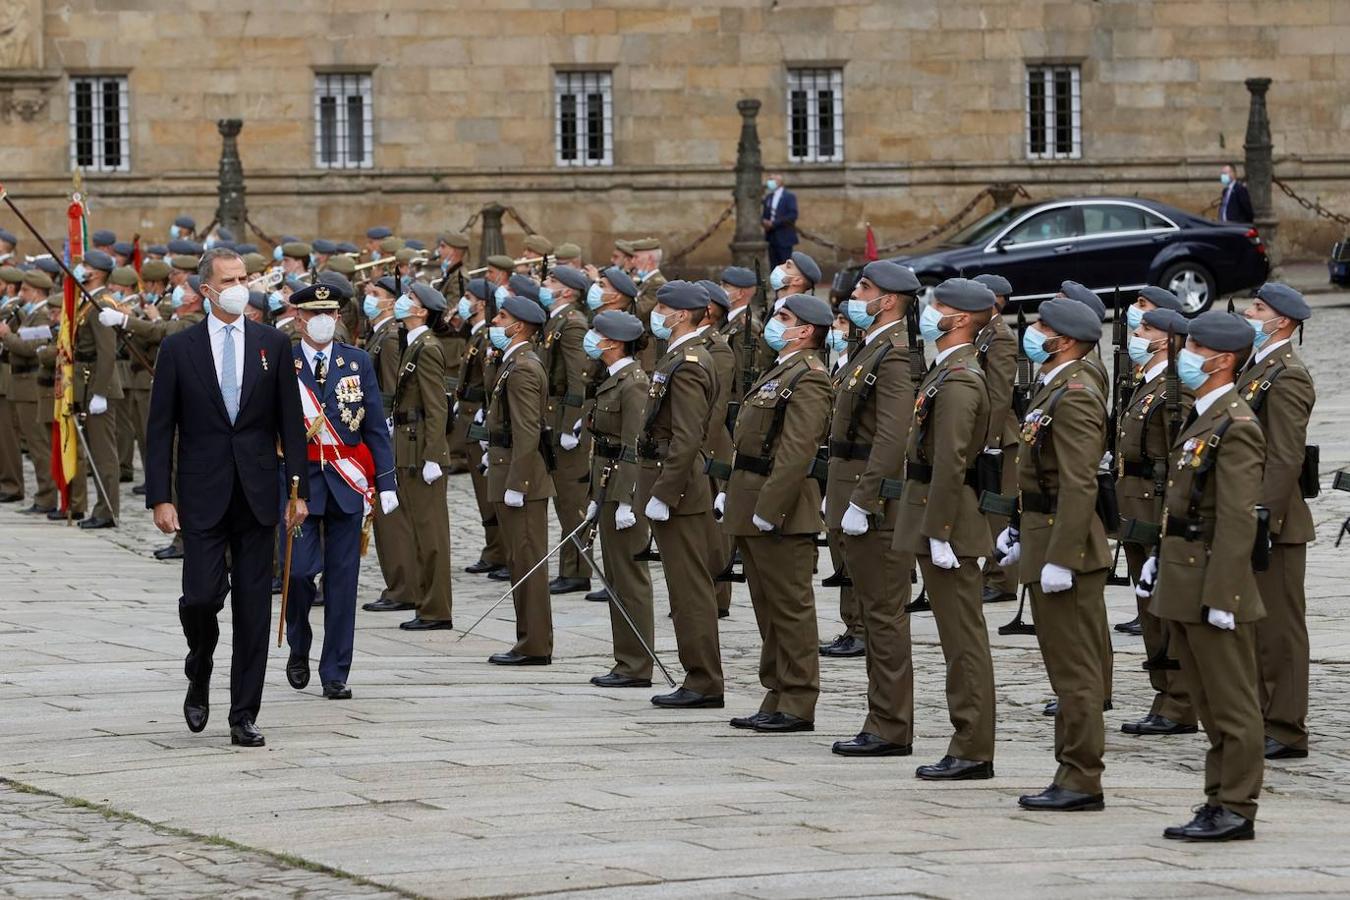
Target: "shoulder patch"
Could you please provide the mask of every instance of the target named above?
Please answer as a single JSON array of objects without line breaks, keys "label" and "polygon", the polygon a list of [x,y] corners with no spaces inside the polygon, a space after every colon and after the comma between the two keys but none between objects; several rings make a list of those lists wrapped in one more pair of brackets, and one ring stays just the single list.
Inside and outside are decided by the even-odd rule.
[{"label": "shoulder patch", "polygon": [[1075,382],[1071,381],[1066,384],[1066,389],[1071,390],[1082,390],[1087,388],[1086,384],[1082,382]]}]

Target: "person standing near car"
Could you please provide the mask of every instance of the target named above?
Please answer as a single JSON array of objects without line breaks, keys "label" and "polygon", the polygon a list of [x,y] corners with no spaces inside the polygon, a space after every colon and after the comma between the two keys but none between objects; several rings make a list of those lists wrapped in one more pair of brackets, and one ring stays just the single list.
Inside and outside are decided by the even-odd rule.
[{"label": "person standing near car", "polygon": [[1220,170],[1219,179],[1223,189],[1219,203],[1219,221],[1231,223],[1252,223],[1254,219],[1254,212],[1246,185],[1238,179],[1235,167],[1231,164],[1226,164]]},{"label": "person standing near car", "polygon": [[780,173],[772,173],[766,178],[762,214],[762,225],[768,245],[770,266],[775,267],[785,262],[792,257],[794,247],[799,241],[794,225],[798,215],[797,196],[786,189],[784,176]]}]

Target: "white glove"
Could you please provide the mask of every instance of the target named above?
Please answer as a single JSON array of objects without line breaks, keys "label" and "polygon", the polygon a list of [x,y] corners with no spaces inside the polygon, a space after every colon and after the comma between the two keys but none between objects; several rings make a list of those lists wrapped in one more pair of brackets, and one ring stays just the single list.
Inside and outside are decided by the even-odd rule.
[{"label": "white glove", "polygon": [[1066,568],[1047,562],[1042,569],[1040,577],[1041,590],[1046,594],[1063,592],[1072,588],[1074,581],[1073,572]]},{"label": "white glove", "polygon": [[453,417],[457,416],[460,408],[460,404],[459,401],[455,401],[451,408],[451,416]]},{"label": "white glove", "polygon": [[95,394],[90,399],[88,410],[89,415],[100,415],[106,412],[108,408],[107,398],[102,395]]},{"label": "white glove", "polygon": [[1234,613],[1218,609],[1210,608],[1207,612],[1207,620],[1210,625],[1217,628],[1230,631],[1235,630],[1236,625]]},{"label": "white glove", "polygon": [[775,526],[770,522],[760,517],[756,514],[752,514],[752,523],[762,532],[769,532],[773,530]]},{"label": "white glove", "polygon": [[823,497],[821,503],[820,510],[820,514],[825,517],[828,503],[827,499]]},{"label": "white glove", "polygon": [[391,437],[394,433],[395,429],[395,425],[394,421],[392,417],[386,417],[385,423]]},{"label": "white glove", "polygon": [[960,564],[949,542],[929,538],[930,555],[933,564],[939,568],[946,570],[958,569]]},{"label": "white glove", "polygon": [[1156,583],[1158,560],[1158,556],[1150,556],[1143,565],[1135,587],[1136,597],[1147,598],[1151,596],[1155,589]]},{"label": "white glove", "polygon": [[617,530],[623,530],[632,527],[636,524],[637,520],[636,516],[633,512],[630,504],[625,503],[621,503],[617,505],[615,513],[615,526]]},{"label": "white glove", "polygon": [[667,504],[658,498],[654,496],[649,499],[644,511],[647,518],[653,521],[664,522],[668,520],[670,516],[670,510]]},{"label": "white glove", "polygon": [[565,432],[559,436],[559,442],[561,449],[568,451],[576,449],[579,443],[579,438],[569,432]]},{"label": "white glove", "polygon": [[387,516],[399,508],[399,500],[396,491],[389,490],[379,492],[379,501],[382,515]]},{"label": "white glove", "polygon": [[594,520],[597,516],[599,511],[599,505],[594,501],[590,501],[585,513],[585,520],[589,522]]},{"label": "white glove", "polygon": [[101,309],[98,315],[98,320],[103,326],[120,328],[125,327],[127,320],[127,315],[117,310],[109,308]]},{"label": "white glove", "polygon": [[485,421],[485,412],[483,408],[481,408],[475,413],[473,421],[476,424],[482,425]]},{"label": "white glove", "polygon": [[1113,455],[1110,451],[1106,451],[1099,462],[1098,471],[1100,473],[1106,473],[1112,471]]},{"label": "white glove", "polygon": [[479,440],[478,443],[482,451],[484,451],[484,457],[486,460],[486,454],[489,448],[489,443],[485,440]]},{"label": "white glove", "polygon": [[422,478],[426,484],[430,485],[443,475],[441,467],[438,463],[431,461],[425,461],[422,470]]},{"label": "white glove", "polygon": [[1002,454],[1002,447],[986,447],[982,452],[987,455],[998,456]]},{"label": "white glove", "polygon": [[579,439],[583,429],[583,419],[577,419],[572,427],[571,431],[574,436]]},{"label": "white glove", "polygon": [[725,514],[726,492],[719,492],[714,499],[713,504],[713,510],[714,516],[718,521],[722,520]]},{"label": "white glove", "polygon": [[509,489],[504,492],[503,503],[509,507],[518,508],[523,507],[525,500],[525,495],[521,492]]},{"label": "white glove", "polygon": [[1017,563],[1020,558],[1020,534],[1015,528],[1008,526],[1001,532],[996,540],[996,551],[999,557],[999,565],[1005,567],[1011,566]]},{"label": "white glove", "polygon": [[870,527],[868,514],[859,507],[850,502],[850,503],[842,518],[841,527],[845,534],[852,536],[858,536],[866,533]]}]

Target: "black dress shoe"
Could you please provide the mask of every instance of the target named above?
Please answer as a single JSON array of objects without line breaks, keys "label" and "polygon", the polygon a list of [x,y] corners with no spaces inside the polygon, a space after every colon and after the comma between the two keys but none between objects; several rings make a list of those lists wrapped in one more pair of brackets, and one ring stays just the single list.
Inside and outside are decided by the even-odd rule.
[{"label": "black dress shoe", "polygon": [[612,688],[650,688],[652,683],[650,679],[642,679],[611,672],[604,675],[595,676],[590,679],[590,683],[594,686]]},{"label": "black dress shoe", "polygon": [[352,693],[345,683],[336,681],[332,681],[323,683],[323,695],[325,699],[336,700],[352,699]]},{"label": "black dress shoe", "polygon": [[510,651],[494,654],[488,658],[488,662],[493,665],[506,666],[542,666],[551,664],[551,656],[543,656],[525,655]]},{"label": "black dress shoe", "polygon": [[505,581],[511,581],[510,569],[506,566],[498,566],[490,571],[487,576],[490,580]]},{"label": "black dress shoe", "polygon": [[26,514],[41,515],[48,515],[54,511],[55,511],[55,507],[42,507],[35,503],[29,507],[20,511]]},{"label": "black dress shoe", "polygon": [[829,657],[840,658],[858,657],[865,656],[866,652],[865,642],[861,639],[844,633],[833,640],[830,644],[820,646],[819,651],[820,655]]},{"label": "black dress shoe", "polygon": [[1296,759],[1307,758],[1310,752],[1305,748],[1297,748],[1285,745],[1276,739],[1266,736],[1264,747],[1264,757],[1271,760],[1286,759]]},{"label": "black dress shoe", "polygon": [[781,712],[774,712],[751,726],[754,731],[762,733],[777,733],[814,732],[814,726],[812,722],[799,717]]},{"label": "black dress shoe", "polygon": [[873,733],[867,732],[861,732],[851,740],[834,742],[832,749],[833,754],[848,756],[908,756],[912,754],[912,745],[901,745],[888,741]]},{"label": "black dress shoe", "polygon": [[992,761],[966,760],[947,755],[935,764],[919,766],[916,770],[916,777],[925,780],[979,780],[990,779],[995,776]]},{"label": "black dress shoe", "polygon": [[1126,722],[1121,725],[1121,731],[1126,734],[1143,735],[1174,735],[1195,734],[1198,730],[1197,725],[1179,723],[1160,715],[1150,714],[1135,722]]},{"label": "black dress shoe", "polygon": [[586,594],[584,599],[588,601],[599,602],[606,602],[608,599],[608,592],[602,587],[601,589],[589,592]]},{"label": "black dress shoe", "polygon": [[115,520],[105,517],[91,517],[80,522],[78,528],[89,530],[112,528],[116,525]]},{"label": "black dress shoe", "polygon": [[246,747],[265,747],[265,738],[251,718],[244,718],[238,723],[231,726],[231,744]]},{"label": "black dress shoe", "polygon": [[12,503],[21,501],[24,496],[20,493],[5,493],[0,495],[0,503]]},{"label": "black dress shoe", "polygon": [[384,598],[378,600],[366,603],[362,605],[362,609],[368,611],[406,611],[415,609],[415,604]]},{"label": "black dress shoe", "polygon": [[752,715],[730,718],[729,725],[734,728],[749,730],[753,730],[757,724],[769,718],[772,714],[764,712],[757,712]]},{"label": "black dress shoe", "polygon": [[1053,699],[1046,703],[1043,709],[1042,713],[1044,716],[1053,717],[1057,715],[1058,711],[1058,699]]},{"label": "black dress shoe", "polygon": [[726,618],[730,616],[730,609],[718,609],[718,619]]},{"label": "black dress shoe", "polygon": [[1255,839],[1254,822],[1221,806],[1205,805],[1197,808],[1194,819],[1185,825],[1166,828],[1163,833],[1164,838],[1197,842],[1218,842]]},{"label": "black dress shoe", "polygon": [[190,684],[184,701],[183,708],[184,717],[189,730],[194,733],[199,733],[205,728],[209,718],[209,691],[205,684],[201,686]]},{"label": "black dress shoe", "polygon": [[134,486],[131,490],[132,494],[138,496],[144,496],[146,493],[146,485],[143,483]]},{"label": "black dress shoe", "polygon": [[565,578],[560,576],[550,581],[549,586],[550,594],[557,595],[579,592],[588,592],[591,588],[591,583],[589,579],[577,577],[573,578]]},{"label": "black dress shoe", "polygon": [[655,696],[651,698],[651,704],[664,708],[724,708],[724,695],[706,695],[681,687],[669,693]]},{"label": "black dress shoe", "polygon": [[480,557],[477,561],[468,566],[464,567],[464,571],[469,574],[485,574],[498,567],[495,564],[489,563]]},{"label": "black dress shoe", "polygon": [[183,551],[177,546],[173,544],[158,549],[153,552],[154,559],[162,560],[170,560],[183,558]]},{"label": "black dress shoe", "polygon": [[310,671],[308,658],[292,654],[288,659],[286,670],[287,680],[291,687],[297,690],[306,688],[310,680]]},{"label": "black dress shoe", "polygon": [[1104,809],[1103,794],[1088,794],[1069,790],[1053,784],[1037,795],[1021,795],[1018,802],[1022,808],[1035,811],[1099,811]]},{"label": "black dress shoe", "polygon": [[[47,518],[52,521],[61,521],[67,519],[67,513],[58,509],[53,509],[47,513]],[[76,522],[82,520],[86,515],[82,512],[72,512],[69,517]]]},{"label": "black dress shoe", "polygon": [[130,483],[134,481],[134,472],[119,473],[119,483]]},{"label": "black dress shoe", "polygon": [[425,620],[417,616],[399,624],[400,629],[410,631],[437,630],[453,630],[453,620]]},{"label": "black dress shoe", "polygon": [[985,585],[982,590],[982,603],[995,603],[1013,601],[1017,599],[1017,595],[1015,593],[1002,590],[992,585]]},{"label": "black dress shoe", "polygon": [[1116,624],[1113,629],[1119,633],[1135,636],[1142,636],[1143,631],[1140,617],[1136,615],[1135,619],[1125,622]]}]

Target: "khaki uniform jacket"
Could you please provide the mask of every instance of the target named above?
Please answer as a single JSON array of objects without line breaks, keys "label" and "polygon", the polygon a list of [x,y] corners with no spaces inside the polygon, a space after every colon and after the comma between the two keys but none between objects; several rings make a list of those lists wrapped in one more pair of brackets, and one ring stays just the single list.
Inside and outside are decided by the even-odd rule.
[{"label": "khaki uniform jacket", "polygon": [[[1163,536],[1160,548],[1157,583],[1149,610],[1160,618],[1193,623],[1204,623],[1203,606],[1232,612],[1238,622],[1253,622],[1265,615],[1250,559],[1257,528],[1255,510],[1262,487],[1262,468],[1267,446],[1256,417],[1238,395],[1229,391],[1180,433],[1170,449],[1165,514],[1187,518],[1196,474],[1214,452],[1218,455],[1206,479],[1198,510],[1201,538],[1189,542],[1182,534]],[[1216,449],[1208,443],[1224,419],[1230,422]]]},{"label": "khaki uniform jacket", "polygon": [[[775,534],[795,535],[816,534],[822,530],[819,482],[809,476],[811,463],[826,432],[832,405],[832,385],[825,365],[813,351],[799,351],[767,371],[746,397],[740,409],[734,431],[736,457],[773,460],[767,475],[745,469],[734,470],[728,483],[723,528],[730,535],[758,535],[763,533],[752,523],[755,515],[773,524]],[[770,435],[780,406],[782,410],[781,427],[776,435]]]},{"label": "khaki uniform jacket", "polygon": [[385,417],[392,415],[393,398],[400,368],[401,354],[399,347],[401,327],[395,319],[390,317],[379,324],[366,340],[365,347],[368,351],[380,390]]},{"label": "khaki uniform jacket", "polygon": [[[18,329],[21,313],[21,305],[16,296],[15,298],[0,299],[0,317],[0,321],[6,322],[11,329]],[[0,342],[0,398],[9,397],[12,385],[9,354],[4,344]]]},{"label": "khaki uniform jacket", "polygon": [[[41,345],[37,348],[38,361],[41,368],[37,374],[39,421],[43,424],[52,424],[55,420],[56,343],[54,338],[52,342]],[[59,332],[63,301],[62,294],[55,293],[50,295],[41,308],[46,310],[49,324],[54,336]]]},{"label": "khaki uniform jacket", "polygon": [[450,463],[446,429],[448,407],[444,386],[444,359],[440,340],[428,328],[409,344],[402,355],[393,404],[394,431],[393,436],[395,468],[420,470],[426,461],[435,462],[444,467]]},{"label": "khaki uniform jacket", "polygon": [[1265,472],[1259,502],[1270,510],[1270,530],[1275,543],[1294,544],[1311,542],[1314,537],[1314,521],[1299,484],[1309,420],[1316,398],[1312,377],[1290,343],[1276,349],[1259,363],[1244,370],[1238,378],[1237,385],[1243,400],[1254,407],[1265,436],[1266,448]]},{"label": "khaki uniform jacket", "polygon": [[709,328],[700,336],[702,344],[710,356],[717,381],[718,391],[711,408],[707,442],[703,452],[708,458],[727,464],[731,463],[733,447],[731,433],[728,428],[728,409],[739,384],[736,380],[736,356],[719,331]]},{"label": "khaki uniform jacket", "polygon": [[[1165,486],[1168,455],[1170,451],[1166,407],[1168,395],[1165,369],[1154,378],[1140,383],[1134,389],[1121,414],[1116,444],[1117,498],[1121,517],[1152,524],[1161,523],[1163,496],[1155,489],[1160,480]],[[1176,426],[1178,431],[1195,402],[1193,396],[1182,387]],[[1126,466],[1151,464],[1157,474],[1150,476],[1126,474]]]},{"label": "khaki uniform jacket", "polygon": [[[555,495],[554,485],[538,445],[546,409],[546,378],[543,366],[530,343],[526,343],[510,353],[500,368],[488,402],[485,422],[490,435],[489,464],[487,475],[489,498],[500,503],[507,489],[521,492],[527,501],[551,498]],[[499,446],[500,438],[510,435],[511,447]]]},{"label": "khaki uniform jacket", "polygon": [[[1022,427],[1018,466],[1019,488],[1022,497],[1020,581],[1038,584],[1043,565],[1050,562],[1078,573],[1099,571],[1110,566],[1113,560],[1103,525],[1095,512],[1098,488],[1097,469],[1105,450],[1106,405],[1090,366],[1082,358],[1063,367],[1050,382],[1039,387],[1030,400],[1030,408]],[[1050,514],[1026,510],[1027,495],[1048,495],[1056,500],[1056,510]],[[1048,426],[1040,421],[1054,394],[1064,389],[1049,414],[1052,420]],[[1034,448],[1039,440],[1039,454]]]},{"label": "khaki uniform jacket", "polygon": [[[38,380],[40,367],[38,359],[38,351],[52,342],[48,340],[24,340],[19,337],[17,329],[1,338],[7,358],[10,377],[8,398],[17,402],[39,402]],[[50,326],[50,310],[46,303],[40,303],[35,309],[17,323],[20,328]]]},{"label": "khaki uniform jacket", "polygon": [[[101,324],[98,319],[98,307],[81,298],[76,313],[77,326],[75,335],[74,398],[79,407],[86,410],[93,395],[100,395],[107,399],[121,399],[123,395],[121,380],[117,371],[118,340],[115,330]],[[96,302],[107,292],[105,287],[91,293]]]},{"label": "khaki uniform jacket", "polygon": [[[152,386],[152,372],[128,351],[126,360],[127,364],[124,383],[124,389],[149,391]],[[156,360],[158,349],[158,341],[152,342],[131,332],[129,328],[125,328],[124,341],[140,352],[153,367]],[[127,320],[129,324],[133,319],[139,321],[150,321],[145,318],[142,305],[138,305],[128,316]]]},{"label": "khaki uniform jacket", "polygon": [[657,292],[667,281],[663,274],[658,270],[653,272],[638,285],[638,292],[635,298],[637,310],[635,314],[641,319],[645,327],[650,331],[650,315],[657,301]]},{"label": "khaki uniform jacket", "polygon": [[587,406],[587,390],[592,366],[582,347],[588,325],[584,314],[571,305],[557,314],[551,314],[537,336],[538,346],[536,353],[547,375],[547,421],[552,428],[554,443],[565,432],[571,432],[575,423],[584,417]]},{"label": "khaki uniform jacket", "polygon": [[1089,374],[1104,397],[1110,398],[1109,386],[1111,383],[1111,376],[1106,364],[1101,357],[1099,347],[1094,347],[1081,361],[1085,364]]},{"label": "khaki uniform jacket", "polygon": [[[601,485],[604,484],[603,500],[636,506],[638,474],[635,452],[636,443],[642,432],[643,418],[650,382],[640,365],[635,360],[613,375],[608,375],[597,389],[589,429],[597,444],[592,455],[590,480],[592,500],[601,501]],[[601,446],[609,448],[621,447],[621,456],[614,460],[601,453]]]},{"label": "khaki uniform jacket", "polygon": [[1012,408],[1012,394],[1017,372],[1017,338],[1000,313],[996,314],[977,336],[974,342],[977,349],[983,349],[979,365],[984,374],[988,392],[990,408],[988,430],[985,446],[992,449],[1016,445],[1019,433],[1018,422]]},{"label": "khaki uniform jacket", "polygon": [[[871,447],[867,459],[847,459],[831,453],[827,483],[826,520],[828,528],[838,528],[850,502],[871,514],[883,516],[886,529],[894,528],[897,505],[880,497],[881,479],[900,479],[915,397],[904,322],[895,322],[879,332],[870,344],[860,345],[856,354],[836,376],[837,391],[829,434],[830,443],[847,440],[850,424],[857,420],[854,442]],[[865,403],[857,410],[857,397],[874,368],[877,356],[887,347],[886,355],[875,371],[876,381]]]},{"label": "khaki uniform jacket", "polygon": [[[644,507],[650,497],[655,496],[669,506],[672,515],[688,515],[704,513],[711,509],[710,484],[706,476],[702,448],[706,446],[709,420],[718,387],[711,357],[696,336],[665,352],[652,377],[643,422],[651,421],[639,443],[639,501]],[[658,459],[643,457],[642,444],[651,441],[662,456]]]},{"label": "khaki uniform jacket", "polygon": [[[985,445],[991,411],[985,376],[978,363],[976,346],[967,344],[952,351],[941,363],[933,366],[919,386],[905,452],[906,470],[896,529],[905,551],[919,555],[930,554],[929,538],[949,542],[957,557],[988,557],[992,548],[989,526],[980,511],[977,491],[967,483],[967,474]],[[932,467],[928,482],[914,475],[918,466]]]},{"label": "khaki uniform jacket", "polygon": [[453,430],[456,441],[463,443],[468,440],[467,433],[477,414],[486,404],[488,393],[488,358],[490,347],[488,340],[489,327],[485,324],[471,333],[465,345],[460,365],[460,379],[454,395],[457,406]]},{"label": "khaki uniform jacket", "polygon": [[129,316],[124,327],[130,338],[134,338],[140,346],[157,350],[158,345],[166,338],[202,321],[207,314],[199,309],[189,313],[153,320]]}]

